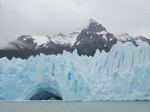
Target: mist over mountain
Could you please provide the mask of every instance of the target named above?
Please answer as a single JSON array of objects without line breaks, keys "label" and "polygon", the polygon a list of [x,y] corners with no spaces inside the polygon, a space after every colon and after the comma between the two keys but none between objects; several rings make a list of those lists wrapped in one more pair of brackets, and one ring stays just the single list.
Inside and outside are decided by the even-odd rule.
[{"label": "mist over mountain", "polygon": [[76,48],[77,50],[78,55],[82,55],[93,56],[98,48],[100,52],[101,51],[104,50],[105,52],[109,52],[113,45],[114,46],[117,42],[121,42],[123,43],[127,42],[131,42],[136,46],[138,46],[144,42],[147,42],[150,46],[150,39],[141,36],[137,37],[133,37],[125,33],[118,35],[108,32],[106,28],[102,25],[96,21],[90,18],[89,23],[89,24],[82,29],[67,33],[59,33],[56,35],[45,35],[41,36],[23,35],[21,36],[15,40],[9,43],[0,50],[0,57],[6,57],[10,59],[13,57],[19,58],[26,59],[32,55],[35,56],[41,53],[43,53],[47,55],[54,54],[62,54],[64,49],[65,50],[71,52],[73,52]]}]

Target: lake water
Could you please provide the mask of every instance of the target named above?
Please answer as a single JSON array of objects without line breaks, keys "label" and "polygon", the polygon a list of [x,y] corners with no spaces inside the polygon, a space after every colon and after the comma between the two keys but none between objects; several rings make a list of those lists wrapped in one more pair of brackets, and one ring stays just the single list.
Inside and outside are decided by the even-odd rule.
[{"label": "lake water", "polygon": [[7,102],[4,101],[0,102],[0,112],[150,112],[150,101],[138,101],[116,102],[109,102],[105,101],[95,102],[73,102],[55,101],[5,101]]}]

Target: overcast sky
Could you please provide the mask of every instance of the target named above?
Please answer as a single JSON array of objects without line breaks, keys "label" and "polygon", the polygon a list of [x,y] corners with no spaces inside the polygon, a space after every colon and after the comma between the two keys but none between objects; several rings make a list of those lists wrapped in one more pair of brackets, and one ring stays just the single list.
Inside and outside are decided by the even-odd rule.
[{"label": "overcast sky", "polygon": [[67,32],[72,31],[79,28],[87,27],[88,19],[93,18],[104,26],[110,32],[116,34],[127,33],[132,36],[137,36],[142,35],[150,39],[150,0],[0,0],[0,46],[4,45],[4,44],[22,35],[48,35],[60,32]]}]

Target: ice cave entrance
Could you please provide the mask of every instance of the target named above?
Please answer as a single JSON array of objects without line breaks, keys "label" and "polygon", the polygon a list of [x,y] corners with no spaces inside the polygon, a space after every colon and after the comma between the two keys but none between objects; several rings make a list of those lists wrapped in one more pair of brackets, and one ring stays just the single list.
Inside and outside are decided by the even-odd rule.
[{"label": "ice cave entrance", "polygon": [[62,100],[62,98],[61,97],[50,92],[46,90],[39,90],[28,100]]}]

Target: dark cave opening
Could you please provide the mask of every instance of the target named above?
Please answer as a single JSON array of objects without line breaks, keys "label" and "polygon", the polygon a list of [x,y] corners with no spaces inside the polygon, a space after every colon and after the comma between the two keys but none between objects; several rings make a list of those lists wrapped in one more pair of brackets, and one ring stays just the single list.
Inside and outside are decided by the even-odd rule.
[{"label": "dark cave opening", "polygon": [[45,90],[39,90],[28,100],[62,100],[62,98],[61,97],[50,92]]}]

